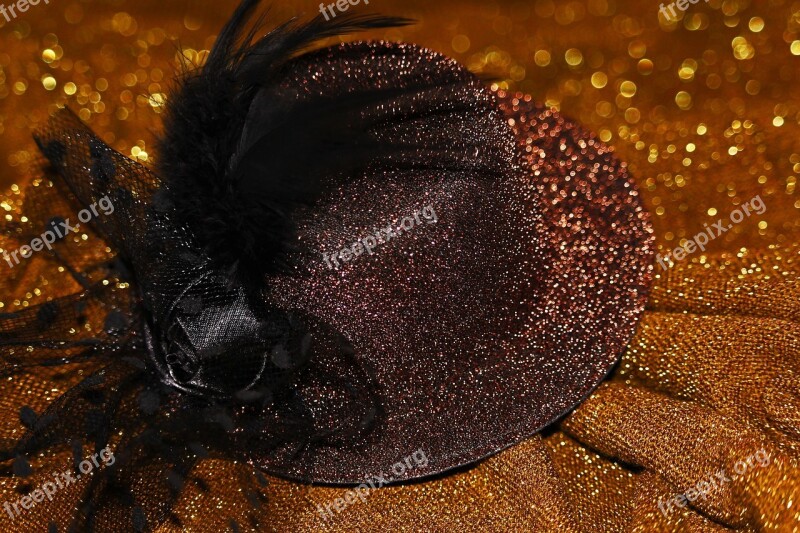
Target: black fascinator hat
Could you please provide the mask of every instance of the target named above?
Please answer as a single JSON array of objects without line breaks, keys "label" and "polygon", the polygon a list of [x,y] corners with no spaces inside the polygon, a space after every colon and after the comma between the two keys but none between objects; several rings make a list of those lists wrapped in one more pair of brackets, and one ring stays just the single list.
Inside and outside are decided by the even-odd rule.
[{"label": "black fascinator hat", "polygon": [[104,200],[114,211],[88,223],[102,250],[91,250],[67,235],[47,255],[72,274],[82,290],[2,318],[3,375],[10,377],[52,366],[69,373],[75,364],[89,364],[93,371],[39,413],[23,408],[26,433],[3,452],[14,473],[27,473],[30,456],[72,447],[77,461],[86,447],[114,450],[117,460],[81,486],[82,502],[70,525],[82,529],[147,531],[172,518],[171,508],[198,462],[209,457],[246,462],[255,470],[307,482],[360,483],[414,452],[424,450],[427,462],[395,476],[394,483],[438,473],[482,459],[539,431],[586,398],[616,363],[642,312],[650,279],[653,230],[625,168],[600,141],[558,115],[519,98],[496,94],[455,61],[413,45],[377,42],[348,44],[306,52],[319,39],[361,30],[408,24],[408,19],[342,15],[330,21],[289,22],[257,39],[263,20],[249,24],[260,0],[243,0],[203,66],[186,74],[168,99],[154,170],[115,153],[66,109],[34,136],[47,161],[45,180],[26,192],[26,221],[6,224],[5,233],[20,238]]}]

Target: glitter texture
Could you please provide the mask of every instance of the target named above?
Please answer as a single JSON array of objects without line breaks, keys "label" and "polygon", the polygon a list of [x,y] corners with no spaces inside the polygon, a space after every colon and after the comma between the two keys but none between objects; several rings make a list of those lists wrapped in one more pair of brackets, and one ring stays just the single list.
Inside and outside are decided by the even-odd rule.
[{"label": "glitter texture", "polygon": [[[177,512],[185,526],[165,524],[158,531],[228,531],[234,522],[240,531],[515,531],[569,532],[800,531],[798,354],[800,206],[796,184],[800,166],[800,70],[800,6],[795,0],[711,0],[694,4],[672,24],[658,17],[658,3],[635,0],[439,0],[374,0],[374,11],[419,18],[420,25],[374,33],[375,38],[414,42],[444,53],[492,80],[513,99],[519,91],[579,122],[613,147],[641,190],[643,203],[653,215],[656,244],[662,254],[759,193],[769,209],[755,221],[738,225],[700,253],[666,273],[657,270],[649,307],[614,376],[564,423],[467,469],[428,481],[379,490],[326,523],[315,508],[345,495],[347,489],[305,486],[269,476],[255,526],[249,490],[240,489],[247,466],[208,459],[195,470],[198,483],[186,483]],[[18,221],[29,165],[37,153],[29,132],[42,125],[58,103],[69,102],[111,146],[140,161],[151,162],[153,136],[172,73],[182,60],[201,62],[236,1],[193,3],[134,0],[109,2],[71,0],[31,9],[11,25],[0,19],[0,179],[7,189],[0,202],[5,221]],[[732,463],[763,444],[780,459],[696,508],[681,509],[667,520],[658,509],[658,499],[683,492],[688,484]],[[0,312],[16,311],[80,289],[64,269],[37,257],[30,265],[0,276]],[[3,385],[2,437],[9,440],[20,436],[17,408],[25,403],[40,411],[76,381],[39,373]],[[0,525],[5,532],[43,531],[50,520],[63,524],[78,503],[75,492],[63,491],[43,510]],[[68,243],[89,264],[109,254],[89,232]],[[316,12],[319,1],[274,2],[274,20]],[[46,473],[70,462],[69,451],[32,460]],[[84,327],[71,333],[85,336],[102,328],[102,319],[90,312]],[[0,478],[2,500],[17,500],[16,480]],[[111,283],[110,291],[125,295],[127,285]],[[89,375],[91,366],[77,364],[78,377]]]},{"label": "glitter texture", "polygon": [[[624,168],[597,138],[527,99],[502,95],[502,113],[481,111],[492,98],[477,83],[465,99],[460,93],[450,98],[474,109],[469,127],[452,124],[451,144],[466,147],[476,135],[486,152],[508,155],[505,166],[475,178],[456,170],[438,175],[425,170],[371,174],[339,189],[300,224],[300,248],[312,250],[297,274],[271,284],[271,295],[282,307],[297,307],[331,324],[353,343],[357,357],[373,370],[385,420],[359,447],[321,448],[294,460],[289,469],[313,460],[316,480],[360,482],[420,448],[430,461],[404,476],[433,474],[479,459],[533,434],[572,408],[608,374],[629,339],[644,305],[652,259],[649,219]],[[310,95],[362,84],[397,86],[405,78],[461,68],[429,52],[418,53],[414,47],[376,45],[370,48],[346,46],[324,53],[325,62],[310,60],[291,72],[286,87],[302,86]],[[434,207],[439,222],[393,239],[370,254],[333,272],[319,259],[349,244],[353,239],[427,205]],[[431,113],[423,95],[416,101],[386,113],[400,124],[386,138],[413,136],[410,145],[420,145],[437,132],[424,121],[406,123],[404,117]],[[507,140],[509,124],[517,137],[517,158]],[[278,460],[264,465],[272,472],[286,469]],[[404,157],[411,161],[424,158],[424,151]]]}]

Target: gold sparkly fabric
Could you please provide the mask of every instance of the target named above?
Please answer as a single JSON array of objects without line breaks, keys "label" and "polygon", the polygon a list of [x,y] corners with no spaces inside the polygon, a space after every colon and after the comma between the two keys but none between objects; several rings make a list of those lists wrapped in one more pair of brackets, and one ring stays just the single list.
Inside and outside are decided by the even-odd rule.
[{"label": "gold sparkly fabric", "polygon": [[[796,184],[800,166],[800,57],[800,3],[793,0],[711,0],[690,5],[675,24],[665,21],[655,0],[438,0],[370,0],[369,10],[418,18],[421,24],[372,36],[413,42],[446,53],[509,90],[528,93],[588,127],[613,146],[641,187],[644,202],[651,212],[662,257],[759,194],[767,210],[750,216],[665,273],[659,266],[648,310],[614,377],[557,427],[470,468],[429,481],[375,491],[325,521],[316,509],[346,495],[348,489],[303,486],[270,477],[262,513],[271,517],[267,531],[365,531],[384,527],[405,531],[800,531],[800,410],[798,342],[800,221]],[[57,104],[68,102],[113,148],[148,163],[162,100],[180,59],[201,60],[235,1],[189,2],[53,0],[33,6],[9,23],[0,16],[0,183],[9,190],[0,205],[7,212],[17,208],[36,150],[29,133],[44,122]],[[241,531],[249,528],[245,513],[252,506],[239,484],[244,467],[207,460],[196,472],[209,490],[187,485],[177,511],[189,531],[227,531],[235,518]],[[68,274],[37,261],[33,267],[0,274],[0,312],[15,311],[76,288]],[[17,409],[24,402],[38,411],[77,380],[45,388],[43,376],[3,383],[1,438],[8,442],[21,433]],[[0,514],[1,531],[45,531],[49,520],[71,514],[74,493],[60,492],[53,501],[12,521]],[[318,1],[275,2],[274,19],[318,11]],[[684,508],[669,500],[715,478],[713,487]],[[16,500],[15,482],[1,478],[0,500]],[[39,458],[41,465],[57,468],[69,462],[64,456]],[[743,474],[734,478],[735,468],[752,458]],[[162,531],[181,531],[179,526],[164,525]]]}]

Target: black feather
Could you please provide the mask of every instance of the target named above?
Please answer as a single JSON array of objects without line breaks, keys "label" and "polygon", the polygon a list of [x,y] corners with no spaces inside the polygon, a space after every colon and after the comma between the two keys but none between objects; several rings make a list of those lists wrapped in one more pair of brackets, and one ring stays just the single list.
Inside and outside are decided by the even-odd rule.
[{"label": "black feather", "polygon": [[[279,112],[286,102],[280,99],[266,100],[257,96],[280,82],[282,69],[302,51],[321,39],[357,31],[405,25],[412,21],[403,18],[341,15],[329,23],[320,16],[305,24],[288,21],[253,43],[263,24],[263,17],[254,22],[253,30],[245,30],[261,0],[244,0],[221,32],[205,64],[195,71],[184,74],[165,107],[164,131],[158,142],[158,169],[176,210],[177,221],[190,228],[213,260],[243,278],[260,277],[281,268],[283,255],[296,240],[290,214],[300,206],[311,205],[319,195],[319,176],[294,158],[289,161],[281,160],[279,150],[268,150],[274,157],[261,157],[258,151],[271,142],[283,145],[290,140],[303,141],[292,135],[292,126],[320,109],[303,109],[291,116]],[[331,132],[339,128],[336,121],[343,116],[333,108],[327,110],[326,126]],[[284,122],[264,126],[276,111]],[[358,139],[344,135],[336,139],[357,144]]]}]

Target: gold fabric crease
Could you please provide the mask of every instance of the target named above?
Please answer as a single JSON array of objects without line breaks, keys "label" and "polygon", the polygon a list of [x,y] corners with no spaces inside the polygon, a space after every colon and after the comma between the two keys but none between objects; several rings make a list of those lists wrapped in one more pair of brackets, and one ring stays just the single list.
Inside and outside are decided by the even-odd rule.
[{"label": "gold fabric crease", "polygon": [[[693,4],[675,25],[658,18],[659,1],[441,0],[371,0],[369,10],[419,18],[420,25],[376,33],[370,37],[412,41],[450,55],[512,92],[519,90],[553,106],[612,144],[641,187],[643,200],[652,214],[661,255],[759,194],[767,212],[748,218],[666,273],[656,266],[656,282],[639,329],[613,376],[559,425],[472,467],[422,482],[376,490],[325,522],[315,508],[345,496],[347,488],[309,487],[270,477],[260,513],[266,532],[314,531],[616,532],[800,531],[800,266],[800,200],[795,189],[800,168],[800,57],[800,3],[793,0],[713,0]],[[236,1],[184,2],[74,0],[37,5],[10,24],[0,18],[0,182],[7,191],[0,199],[1,215],[16,212],[36,150],[29,133],[59,104],[68,103],[116,149],[149,165],[161,99],[182,53],[190,62],[201,60]],[[176,510],[185,527],[165,523],[158,531],[230,531],[232,518],[246,531],[251,504],[239,486],[248,467],[207,460],[196,471],[210,490],[187,484]],[[0,262],[0,312],[14,311],[78,289],[70,277],[40,256],[10,271]],[[52,385],[49,372],[4,381],[0,395],[0,438],[6,443],[22,434],[17,409],[26,404],[39,411],[91,369],[73,366],[76,375]],[[721,470],[733,472],[736,464],[762,449],[770,455],[769,466],[757,467],[665,517],[658,505]],[[45,531],[50,520],[68,521],[76,493],[65,491],[11,522],[0,509],[0,530],[11,532]],[[26,481],[34,487],[69,464],[69,453],[31,460],[43,472]],[[275,2],[274,20],[317,12],[319,1]],[[0,478],[0,501],[17,501],[16,481]],[[75,243],[78,258],[95,239]],[[86,327],[98,327],[103,321],[91,316]],[[2,241],[3,249],[22,244]]]}]

